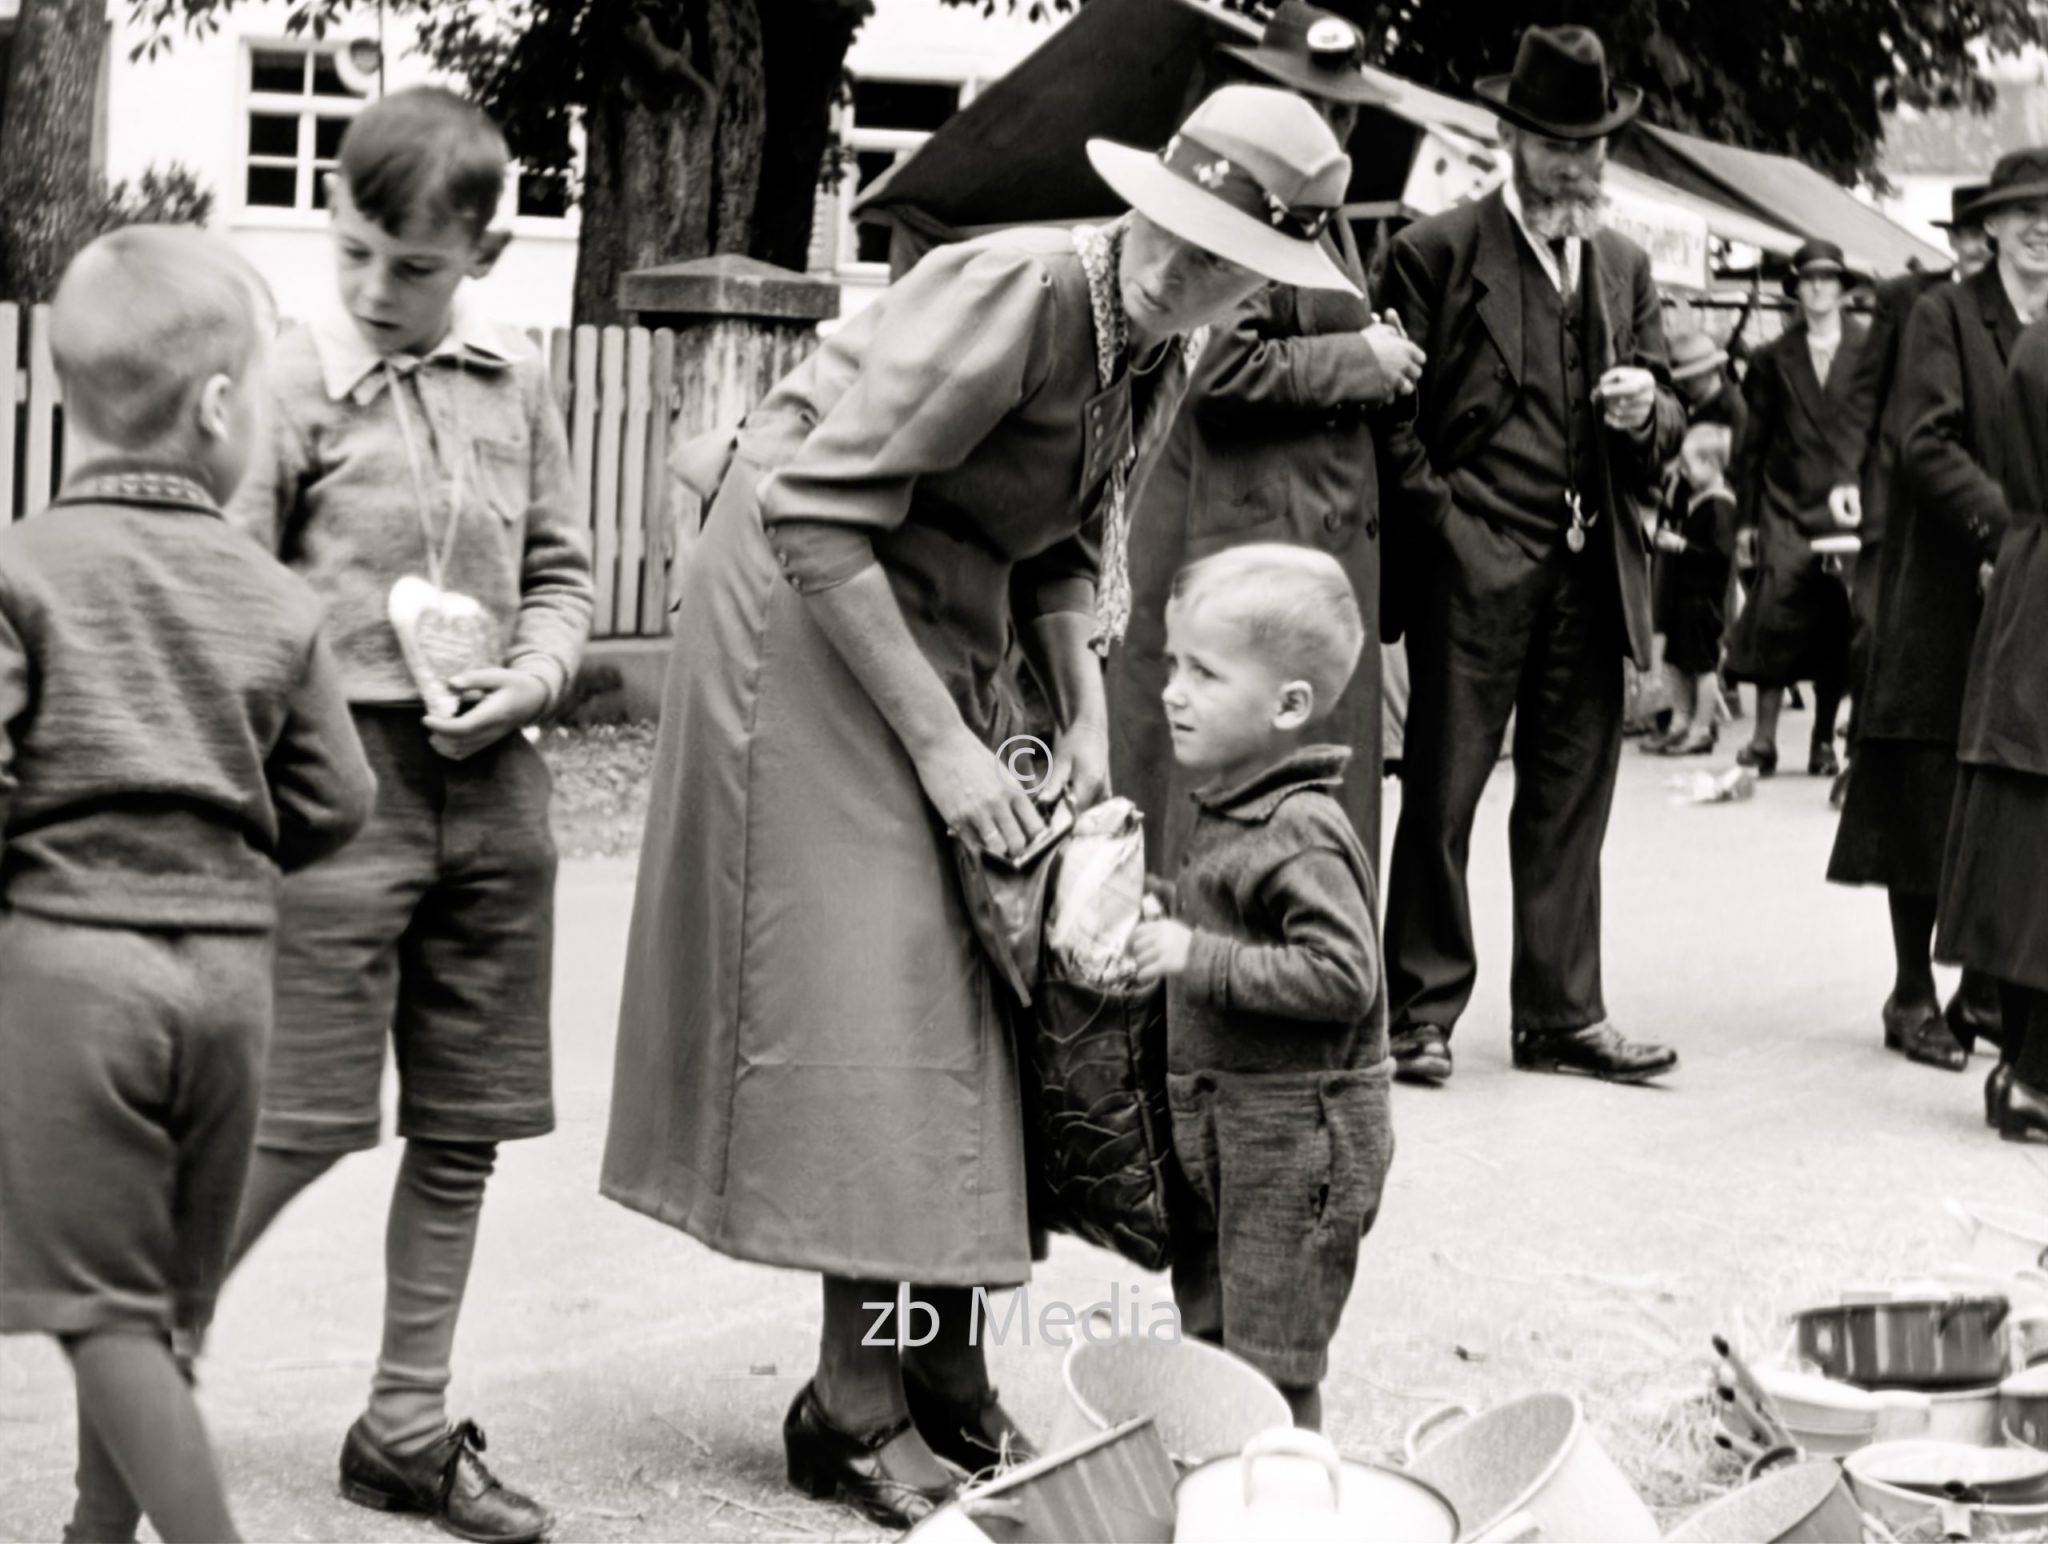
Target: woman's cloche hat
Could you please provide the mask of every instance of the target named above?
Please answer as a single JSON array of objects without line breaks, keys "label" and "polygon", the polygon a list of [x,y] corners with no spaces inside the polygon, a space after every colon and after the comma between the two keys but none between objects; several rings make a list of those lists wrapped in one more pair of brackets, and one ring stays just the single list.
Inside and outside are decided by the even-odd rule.
[{"label": "woman's cloche hat", "polygon": [[1628,123],[1638,111],[1644,94],[1638,88],[1610,83],[1601,39],[1588,28],[1570,26],[1554,28],[1531,27],[1522,35],[1513,74],[1481,78],[1473,84],[1475,94],[1493,106],[1502,118],[1521,128],[1557,140],[1582,141],[1606,137]]},{"label": "woman's cloche hat", "polygon": [[1089,139],[1086,152],[1097,174],[1130,206],[1175,236],[1279,283],[1304,288],[1359,292],[1318,243],[1350,185],[1351,164],[1321,116],[1302,97],[1273,88],[1247,85],[1222,87],[1200,104],[1157,155],[1102,139]]},{"label": "woman's cloche hat", "polygon": [[2012,204],[2028,202],[2048,202],[2048,147],[2034,147],[2009,153],[1998,160],[1987,185],[1970,206],[1969,213],[1974,221],[1981,223],[1984,217],[1995,210]]},{"label": "woman's cloche hat", "polygon": [[1226,46],[1220,51],[1247,64],[1279,84],[1324,99],[1363,105],[1387,105],[1391,97],[1369,82],[1362,72],[1366,54],[1366,38],[1357,26],[1342,17],[1298,0],[1284,0],[1268,22],[1259,44]]},{"label": "woman's cloche hat", "polygon": [[1798,283],[1806,277],[1832,276],[1838,278],[1846,290],[1868,281],[1865,276],[1847,266],[1842,248],[1833,242],[1821,240],[1807,240],[1794,252],[1790,270],[1783,281],[1787,295],[1796,295]]}]

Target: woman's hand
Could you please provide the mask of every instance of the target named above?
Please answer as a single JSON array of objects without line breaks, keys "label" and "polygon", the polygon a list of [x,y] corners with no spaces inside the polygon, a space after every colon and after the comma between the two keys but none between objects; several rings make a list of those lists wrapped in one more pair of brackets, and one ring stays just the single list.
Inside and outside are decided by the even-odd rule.
[{"label": "woman's hand", "polygon": [[1031,792],[1038,804],[1052,805],[1063,791],[1068,795],[1077,814],[1111,796],[1107,725],[1090,720],[1073,724],[1056,735],[1050,768],[1044,782]]},{"label": "woman's hand", "polygon": [[1003,766],[1002,761],[963,726],[914,762],[925,793],[950,830],[990,852],[1005,854],[1020,853],[1045,826],[1030,792]]}]

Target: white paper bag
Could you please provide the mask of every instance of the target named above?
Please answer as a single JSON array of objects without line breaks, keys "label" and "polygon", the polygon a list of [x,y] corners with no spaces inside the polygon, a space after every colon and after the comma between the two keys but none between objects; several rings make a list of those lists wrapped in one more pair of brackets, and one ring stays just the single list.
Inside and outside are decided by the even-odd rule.
[{"label": "white paper bag", "polygon": [[1129,986],[1136,970],[1128,954],[1132,934],[1141,919],[1145,873],[1142,817],[1130,800],[1116,797],[1081,813],[1065,843],[1045,918],[1044,953],[1046,971],[1057,978],[1116,988]]}]

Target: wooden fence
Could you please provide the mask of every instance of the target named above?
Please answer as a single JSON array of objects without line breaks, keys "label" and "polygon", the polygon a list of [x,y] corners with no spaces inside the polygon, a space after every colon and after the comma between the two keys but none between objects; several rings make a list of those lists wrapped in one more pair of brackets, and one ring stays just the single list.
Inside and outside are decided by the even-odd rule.
[{"label": "wooden fence", "polygon": [[[548,360],[554,393],[565,414],[577,485],[591,531],[596,588],[595,637],[659,636],[666,632],[670,566],[680,555],[672,550],[671,498],[666,464],[675,409],[675,337],[668,329],[584,327],[527,333]],[[48,307],[25,308],[0,304],[0,524],[37,513],[50,502],[62,477],[62,401],[48,346]]]}]

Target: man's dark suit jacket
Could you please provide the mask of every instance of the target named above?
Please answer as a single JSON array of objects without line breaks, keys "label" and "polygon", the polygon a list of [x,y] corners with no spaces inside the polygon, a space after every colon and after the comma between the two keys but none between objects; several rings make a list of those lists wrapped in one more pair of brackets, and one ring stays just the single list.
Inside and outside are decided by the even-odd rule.
[{"label": "man's dark suit jacket", "polygon": [[[1409,227],[1392,242],[1382,296],[1429,358],[1411,417],[1390,421],[1383,437],[1381,498],[1383,514],[1382,632],[1389,642],[1401,636],[1427,586],[1418,581],[1454,508],[1446,478],[1493,434],[1512,408],[1525,376],[1521,263],[1535,260],[1498,191]],[[1651,658],[1650,541],[1663,463],[1678,450],[1685,424],[1683,408],[1669,385],[1660,306],[1646,254],[1618,232],[1603,231],[1582,246],[1582,262],[1592,281],[1584,338],[1589,379],[1620,363],[1650,369],[1660,382],[1650,430],[1642,438],[1603,428],[1598,440],[1596,487],[1585,491],[1601,518],[1586,555],[1606,558],[1616,573],[1631,658],[1646,669]]]}]

